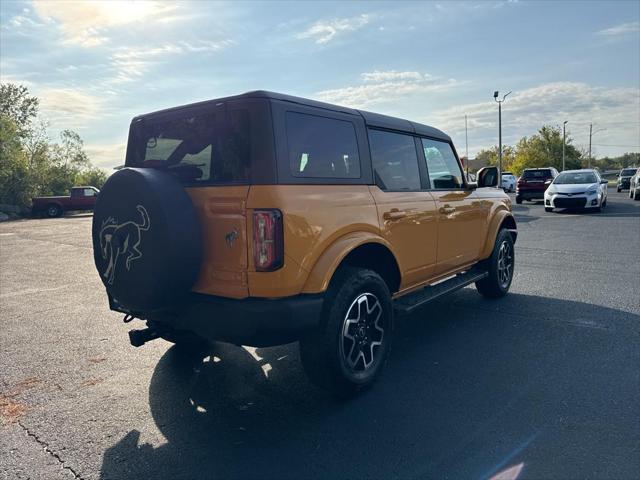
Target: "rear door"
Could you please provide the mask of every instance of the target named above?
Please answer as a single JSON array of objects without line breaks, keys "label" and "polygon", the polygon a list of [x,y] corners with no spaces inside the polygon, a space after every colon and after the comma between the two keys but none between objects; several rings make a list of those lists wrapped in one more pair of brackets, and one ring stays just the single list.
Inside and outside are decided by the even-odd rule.
[{"label": "rear door", "polygon": [[473,190],[466,188],[460,164],[451,145],[444,141],[426,138],[421,138],[422,154],[427,167],[431,193],[436,201],[438,224],[437,259],[435,274],[443,274],[461,267],[478,259],[485,238],[491,202],[483,199]]},{"label": "rear door", "polygon": [[370,190],[377,207],[381,232],[393,247],[399,263],[402,274],[401,290],[428,280],[432,274],[436,263],[437,237],[437,220],[436,203],[421,181],[420,166],[418,160],[416,138],[411,135],[370,128],[368,133],[376,186],[371,186]]}]

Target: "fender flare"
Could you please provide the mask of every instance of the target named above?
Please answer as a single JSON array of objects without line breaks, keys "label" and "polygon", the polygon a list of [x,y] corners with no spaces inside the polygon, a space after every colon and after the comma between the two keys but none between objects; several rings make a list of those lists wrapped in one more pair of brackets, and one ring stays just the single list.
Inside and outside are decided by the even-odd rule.
[{"label": "fender flare", "polygon": [[517,231],[515,219],[510,211],[501,208],[500,210],[496,211],[491,220],[487,231],[487,235],[483,249],[481,251],[480,260],[484,260],[490,256],[494,246],[496,237],[502,225],[507,222],[507,228],[512,234],[515,243],[517,235]]},{"label": "fender flare", "polygon": [[383,246],[390,252],[399,268],[399,264],[391,246],[386,240],[379,236],[369,232],[352,232],[341,237],[336,240],[323,252],[315,263],[308,276],[301,293],[320,293],[326,291],[331,280],[335,272],[344,259],[353,251],[360,246],[367,244],[377,244]]}]

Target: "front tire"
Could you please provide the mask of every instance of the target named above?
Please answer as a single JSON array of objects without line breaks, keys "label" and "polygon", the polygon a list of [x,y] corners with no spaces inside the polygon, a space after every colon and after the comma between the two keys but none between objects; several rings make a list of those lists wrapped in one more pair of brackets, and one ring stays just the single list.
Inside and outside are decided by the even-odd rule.
[{"label": "front tire", "polygon": [[515,255],[513,239],[509,231],[505,229],[501,229],[497,235],[493,251],[490,257],[484,262],[488,272],[488,276],[481,280],[475,283],[477,289],[480,294],[488,298],[499,298],[504,296],[508,293],[513,277],[515,262]]},{"label": "front tire", "polygon": [[516,204],[522,204],[522,198],[517,196],[516,197]]},{"label": "front tire", "polygon": [[545,212],[553,212],[554,209],[551,207],[545,207]]},{"label": "front tire", "polygon": [[391,346],[393,323],[393,311],[390,292],[385,282],[377,273],[370,270],[350,267],[344,267],[337,272],[331,283],[324,302],[323,316],[320,326],[300,340],[300,354],[303,367],[312,382],[340,397],[348,397],[371,385],[382,371]]}]

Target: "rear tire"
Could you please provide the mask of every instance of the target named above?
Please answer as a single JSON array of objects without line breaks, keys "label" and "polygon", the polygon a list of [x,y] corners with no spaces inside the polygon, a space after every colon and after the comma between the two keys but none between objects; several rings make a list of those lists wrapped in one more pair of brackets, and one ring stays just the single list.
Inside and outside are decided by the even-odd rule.
[{"label": "rear tire", "polygon": [[323,317],[318,328],[300,340],[300,354],[303,367],[312,382],[339,397],[348,397],[373,384],[382,370],[391,347],[393,324],[393,311],[389,289],[383,279],[375,271],[350,267],[343,267],[337,272],[328,289],[323,308]]},{"label": "rear tire", "polygon": [[59,205],[55,204],[51,204],[47,206],[46,211],[46,215],[50,218],[54,218],[58,217],[62,215],[62,209]]},{"label": "rear tire", "polygon": [[517,196],[516,197],[516,204],[522,204],[522,198]]},{"label": "rear tire", "polygon": [[483,262],[487,268],[488,276],[481,280],[475,283],[477,289],[480,294],[488,298],[499,298],[504,296],[508,293],[513,277],[515,262],[515,255],[513,239],[509,231],[505,229],[501,229],[497,235],[493,251],[490,257]]},{"label": "rear tire", "polygon": [[634,194],[633,199],[637,201],[638,200],[640,200],[640,190],[639,192],[638,187],[636,187],[634,191]]}]

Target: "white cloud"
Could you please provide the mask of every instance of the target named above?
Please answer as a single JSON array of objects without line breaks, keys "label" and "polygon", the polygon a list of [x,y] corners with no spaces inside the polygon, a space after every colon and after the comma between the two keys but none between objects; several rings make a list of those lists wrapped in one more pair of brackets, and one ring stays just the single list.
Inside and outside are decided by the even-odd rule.
[{"label": "white cloud", "polygon": [[158,57],[188,53],[195,53],[216,52],[226,48],[232,45],[233,41],[229,40],[213,41],[206,41],[202,40],[193,42],[181,41],[174,43],[166,43],[160,46],[147,48],[135,47],[123,47],[116,50],[111,56],[111,63],[117,72],[116,76],[108,83],[113,84],[131,81],[143,76],[152,65],[160,60]]},{"label": "white cloud", "polygon": [[363,82],[358,85],[316,92],[315,97],[321,100],[355,108],[367,108],[371,106],[392,102],[414,95],[440,91],[449,89],[461,83],[453,79],[444,79],[413,71],[377,71],[360,74]]},{"label": "white cloud", "polygon": [[[602,152],[637,151],[638,147],[632,147],[640,144],[640,91],[636,88],[613,88],[595,87],[584,83],[574,82],[555,82],[512,93],[503,105],[503,136],[505,144],[512,144],[522,137],[532,135],[545,124],[561,125],[564,120],[568,120],[567,128],[569,133],[575,140],[575,144],[584,147],[588,146],[589,123],[593,123],[596,128],[607,128],[598,134],[598,144],[611,145],[629,145],[629,147],[621,147],[614,151],[601,148]],[[470,150],[474,155],[477,150],[497,144],[497,104],[489,97],[488,101],[456,106],[434,112],[427,118],[417,119],[423,122],[444,130],[451,135],[459,148],[464,146],[464,115],[468,116]]]},{"label": "white cloud", "polygon": [[85,144],[85,150],[91,161],[95,165],[101,168],[108,169],[112,169],[117,166],[123,165],[125,161],[126,145],[125,143],[116,143],[112,144]]},{"label": "white cloud", "polygon": [[608,37],[615,37],[640,32],[640,22],[632,22],[624,23],[607,28],[596,32],[597,35]]},{"label": "white cloud", "polygon": [[33,3],[34,11],[45,21],[55,23],[59,25],[63,35],[64,43],[75,44],[85,47],[93,47],[105,43],[107,38],[104,34],[108,28],[139,21],[153,17],[162,17],[176,8],[175,6],[164,2],[143,0],[137,1],[126,0],[118,1],[112,0],[90,1],[64,1],[38,0]]},{"label": "white cloud", "polygon": [[377,83],[388,81],[411,80],[409,81],[420,80],[430,76],[413,71],[406,71],[402,72],[393,70],[389,71],[377,71],[360,74],[364,82]]},{"label": "white cloud", "polygon": [[297,37],[301,39],[305,39],[309,38],[314,39],[316,44],[324,44],[329,42],[336,37],[339,33],[356,31],[370,22],[372,16],[365,14],[359,16],[348,18],[341,18],[329,20],[319,21],[310,26],[307,30],[298,34]]},{"label": "white cloud", "polygon": [[104,114],[104,100],[100,97],[89,94],[76,89],[66,88],[45,88],[45,89],[34,91],[40,100],[40,109],[44,117],[53,125],[63,129],[67,128],[80,130],[86,127],[87,123],[94,120],[100,115]]}]

